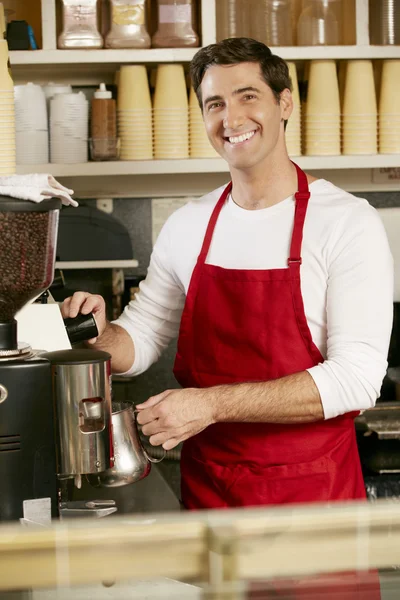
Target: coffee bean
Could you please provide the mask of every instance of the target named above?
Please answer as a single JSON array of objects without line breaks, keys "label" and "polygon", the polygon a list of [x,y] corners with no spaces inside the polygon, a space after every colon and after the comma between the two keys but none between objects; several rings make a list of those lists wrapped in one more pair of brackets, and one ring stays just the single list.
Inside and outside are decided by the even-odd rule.
[{"label": "coffee bean", "polygon": [[30,300],[49,287],[53,278],[55,245],[56,237],[54,233],[59,212],[52,212],[0,212],[0,321],[10,321],[19,310]]}]

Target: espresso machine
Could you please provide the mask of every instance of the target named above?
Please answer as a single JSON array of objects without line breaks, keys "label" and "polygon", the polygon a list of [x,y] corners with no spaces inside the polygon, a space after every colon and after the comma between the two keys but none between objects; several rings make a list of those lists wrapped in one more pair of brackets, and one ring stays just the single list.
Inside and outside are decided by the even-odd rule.
[{"label": "espresso machine", "polygon": [[111,413],[110,354],[92,350],[70,350],[48,353],[35,351],[26,343],[18,343],[16,313],[25,305],[49,288],[53,278],[58,221],[61,202],[54,198],[37,203],[0,196],[0,498],[0,522],[18,520],[26,524],[33,523],[48,524],[52,518],[74,516],[104,516],[116,511],[114,502],[69,503],[63,496],[66,481],[80,487],[80,476],[101,472],[113,466],[113,450]]}]

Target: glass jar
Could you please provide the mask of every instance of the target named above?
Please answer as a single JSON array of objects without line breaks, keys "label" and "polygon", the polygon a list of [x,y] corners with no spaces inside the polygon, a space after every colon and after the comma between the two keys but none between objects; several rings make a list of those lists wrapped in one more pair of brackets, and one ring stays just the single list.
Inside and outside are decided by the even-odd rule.
[{"label": "glass jar", "polygon": [[249,0],[218,0],[216,3],[216,16],[217,38],[218,42],[228,38],[237,37],[250,37],[251,33],[251,29],[249,5]]},{"label": "glass jar", "polygon": [[304,46],[325,45],[337,45],[341,43],[341,32],[339,22],[339,17],[341,6],[341,0],[307,0],[305,7],[300,16],[297,29],[297,37],[298,45]]},{"label": "glass jar", "polygon": [[151,40],[146,27],[146,0],[110,0],[111,4],[111,28],[106,37],[105,44],[107,48],[149,48],[151,44]]},{"label": "glass jar", "polygon": [[193,21],[196,9],[195,0],[157,0],[158,8],[158,29],[152,39],[152,43],[153,47],[195,47],[199,46],[199,38],[193,27]]},{"label": "glass jar", "polygon": [[400,45],[400,2],[391,0],[369,0],[370,43],[374,45]]},{"label": "glass jar", "polygon": [[251,9],[251,36],[252,38],[264,43],[268,46],[289,46],[293,45],[293,39],[291,17],[291,5],[290,0],[252,0]]},{"label": "glass jar", "polygon": [[98,0],[62,0],[63,30],[58,39],[58,47],[62,49],[85,48],[103,48],[103,38],[98,29],[98,21],[97,8]]}]

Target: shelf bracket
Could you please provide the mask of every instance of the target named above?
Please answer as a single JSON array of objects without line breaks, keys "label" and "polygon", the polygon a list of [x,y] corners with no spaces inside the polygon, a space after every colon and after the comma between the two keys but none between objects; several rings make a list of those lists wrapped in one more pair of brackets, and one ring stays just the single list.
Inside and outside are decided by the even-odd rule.
[{"label": "shelf bracket", "polygon": [[370,41],[369,34],[369,0],[356,0],[356,44],[364,46],[369,45]]},{"label": "shelf bracket", "polygon": [[42,29],[43,50],[54,50],[57,48],[56,25],[56,0],[41,0],[41,7]]}]

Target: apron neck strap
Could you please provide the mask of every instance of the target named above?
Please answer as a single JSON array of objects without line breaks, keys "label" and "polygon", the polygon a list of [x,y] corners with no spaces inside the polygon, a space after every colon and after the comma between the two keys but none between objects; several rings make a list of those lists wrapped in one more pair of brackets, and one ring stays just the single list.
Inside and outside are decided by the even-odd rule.
[{"label": "apron neck strap", "polygon": [[[303,229],[308,203],[310,195],[307,178],[305,174],[297,164],[293,163],[297,172],[298,186],[298,190],[295,195],[296,206],[295,213],[294,225],[291,243],[290,254],[288,261],[289,266],[295,264],[301,264],[301,249],[303,233]],[[226,200],[232,189],[232,181],[226,187],[214,209],[208,224],[201,251],[197,261],[204,264],[210,247],[213,234],[218,217]]]},{"label": "apron neck strap", "polygon": [[206,233],[203,242],[202,248],[198,258],[198,262],[204,263],[205,261],[210,247],[213,234],[218,217],[224,205],[226,200],[232,189],[232,181],[226,187],[223,192],[220,198],[213,211],[207,227]]},{"label": "apron neck strap", "polygon": [[296,169],[298,181],[298,190],[295,196],[295,200],[296,204],[295,209],[294,225],[293,230],[289,257],[288,262],[289,267],[295,265],[299,266],[301,263],[301,250],[305,218],[310,195],[307,178],[305,174],[297,164],[293,163]]}]

